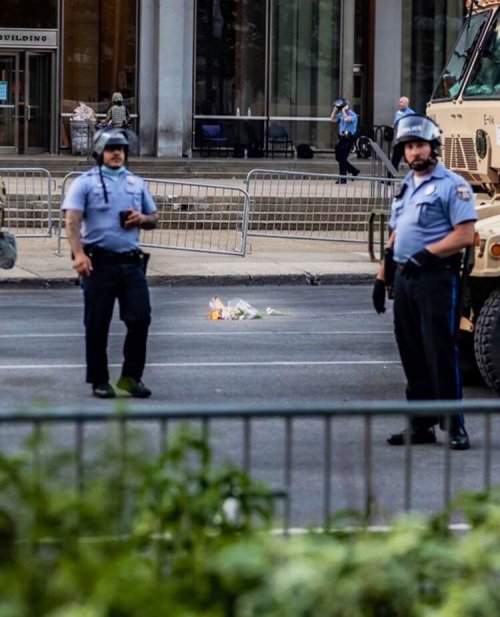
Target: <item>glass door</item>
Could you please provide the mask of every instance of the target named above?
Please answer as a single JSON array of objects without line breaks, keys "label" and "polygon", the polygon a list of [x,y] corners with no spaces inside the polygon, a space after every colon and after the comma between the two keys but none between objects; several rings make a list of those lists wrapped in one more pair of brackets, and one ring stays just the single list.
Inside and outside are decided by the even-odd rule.
[{"label": "glass door", "polygon": [[53,53],[49,52],[40,53],[19,51],[12,53],[0,53],[0,153],[6,154],[15,153],[33,154],[51,151],[52,103],[54,98],[52,92],[53,82]]},{"label": "glass door", "polygon": [[18,53],[13,53],[9,54],[0,54],[0,153],[17,153],[19,146],[18,140],[19,130],[19,74],[20,58]]},{"label": "glass door", "polygon": [[42,53],[26,52],[25,65],[25,93],[24,116],[24,153],[37,153],[50,151],[51,107],[51,92],[52,54]]}]

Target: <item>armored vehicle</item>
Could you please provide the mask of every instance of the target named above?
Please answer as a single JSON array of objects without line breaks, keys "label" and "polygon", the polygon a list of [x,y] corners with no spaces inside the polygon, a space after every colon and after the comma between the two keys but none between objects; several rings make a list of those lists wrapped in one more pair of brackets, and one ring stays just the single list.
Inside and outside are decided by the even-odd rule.
[{"label": "armored vehicle", "polygon": [[439,79],[427,108],[427,114],[437,122],[443,133],[443,161],[447,167],[460,174],[473,186],[476,196],[478,218],[475,243],[470,273],[465,285],[460,338],[464,367],[467,372],[473,371],[475,361],[483,380],[500,394],[500,135],[500,0],[469,0],[465,3],[467,15],[453,50]]}]

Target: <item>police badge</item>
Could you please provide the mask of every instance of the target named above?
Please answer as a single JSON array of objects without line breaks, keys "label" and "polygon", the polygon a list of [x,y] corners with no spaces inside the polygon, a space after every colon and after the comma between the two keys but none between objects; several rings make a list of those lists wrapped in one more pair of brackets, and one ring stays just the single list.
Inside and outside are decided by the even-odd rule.
[{"label": "police badge", "polygon": [[472,195],[469,189],[466,185],[458,185],[456,189],[457,197],[461,200],[465,201],[469,201],[472,199]]}]

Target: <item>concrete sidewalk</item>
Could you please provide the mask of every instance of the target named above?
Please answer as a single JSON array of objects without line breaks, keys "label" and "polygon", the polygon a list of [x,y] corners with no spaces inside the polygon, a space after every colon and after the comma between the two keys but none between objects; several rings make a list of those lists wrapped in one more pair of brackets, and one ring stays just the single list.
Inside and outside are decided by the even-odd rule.
[{"label": "concrete sidewalk", "polygon": [[[148,270],[148,278],[151,285],[179,286],[186,285],[220,285],[297,284],[329,284],[340,283],[357,284],[371,282],[377,270],[377,264],[370,261],[366,244],[250,237],[246,257],[167,249],[146,249],[151,255]],[[75,274],[72,267],[68,242],[63,240],[61,257],[56,255],[56,237],[43,239],[18,238],[18,261],[13,270],[0,270],[0,286],[13,288],[32,287],[57,287],[73,285],[75,281]]]}]

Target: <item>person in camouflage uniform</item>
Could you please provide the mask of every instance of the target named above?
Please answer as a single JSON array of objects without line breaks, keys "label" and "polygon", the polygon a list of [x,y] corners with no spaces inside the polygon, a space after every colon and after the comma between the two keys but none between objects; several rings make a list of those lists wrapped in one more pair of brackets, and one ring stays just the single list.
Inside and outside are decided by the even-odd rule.
[{"label": "person in camouflage uniform", "polygon": [[128,128],[130,124],[130,114],[124,103],[123,95],[119,92],[115,92],[112,96],[112,104],[107,113],[105,121],[106,126],[110,124],[113,128]]}]

